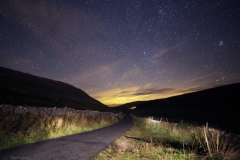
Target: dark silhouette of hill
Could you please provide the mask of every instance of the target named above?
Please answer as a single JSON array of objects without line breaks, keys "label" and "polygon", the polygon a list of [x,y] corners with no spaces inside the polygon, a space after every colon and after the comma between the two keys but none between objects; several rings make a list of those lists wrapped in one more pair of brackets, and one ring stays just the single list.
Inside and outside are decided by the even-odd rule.
[{"label": "dark silhouette of hill", "polygon": [[137,105],[137,109],[239,109],[240,105],[240,97],[239,99],[240,91],[240,83],[235,83],[237,84],[232,84],[209,89],[196,92],[168,98],[164,99],[160,99],[148,101],[144,103]]},{"label": "dark silhouette of hill", "polygon": [[68,84],[63,82],[51,80],[49,79],[40,77],[1,67],[0,68],[0,104],[8,104],[17,105],[34,106],[55,107],[59,107],[61,108],[66,107],[73,108],[81,110],[92,110],[103,111],[116,112],[114,109],[110,108],[96,100],[91,97],[83,91]]},{"label": "dark silhouette of hill", "polygon": [[127,111],[139,116],[144,117],[152,116],[157,117],[162,117],[174,120],[176,122],[180,122],[181,118],[185,121],[192,122],[203,125],[207,122],[212,125],[220,128],[224,130],[229,131],[236,133],[240,133],[240,123],[239,119],[240,115],[240,83],[235,83],[237,84],[232,84],[209,89],[196,92],[168,98],[164,99],[159,99],[155,100],[147,101],[138,105],[136,109]]}]

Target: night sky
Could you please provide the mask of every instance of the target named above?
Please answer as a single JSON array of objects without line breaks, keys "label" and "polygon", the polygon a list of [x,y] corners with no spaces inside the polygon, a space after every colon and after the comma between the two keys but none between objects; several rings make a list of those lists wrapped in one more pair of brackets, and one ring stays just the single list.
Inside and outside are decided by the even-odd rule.
[{"label": "night sky", "polygon": [[0,0],[0,66],[47,78],[65,82],[83,90],[94,98],[109,106],[114,106],[133,101],[163,98],[167,97],[233,83],[240,82],[240,1],[234,0],[106,0]]}]

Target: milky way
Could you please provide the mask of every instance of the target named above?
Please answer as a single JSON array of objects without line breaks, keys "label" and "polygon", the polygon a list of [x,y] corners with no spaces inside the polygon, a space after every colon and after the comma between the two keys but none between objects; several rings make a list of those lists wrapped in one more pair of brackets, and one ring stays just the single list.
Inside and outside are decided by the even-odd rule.
[{"label": "milky way", "polygon": [[49,0],[12,0],[5,1],[1,0],[0,5],[0,66],[68,83],[85,91],[91,96],[110,106],[114,106],[132,101],[162,98],[200,90],[217,86],[240,82],[240,2],[233,0],[198,0],[194,1],[186,0],[102,0],[87,0],[83,1],[63,0],[59,1]]}]

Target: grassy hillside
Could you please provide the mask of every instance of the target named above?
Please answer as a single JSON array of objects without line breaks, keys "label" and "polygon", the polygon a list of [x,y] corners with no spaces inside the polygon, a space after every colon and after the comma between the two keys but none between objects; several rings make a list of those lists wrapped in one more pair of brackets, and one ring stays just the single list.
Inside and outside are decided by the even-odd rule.
[{"label": "grassy hillside", "polygon": [[189,121],[194,121],[200,124],[204,124],[208,122],[215,126],[217,126],[222,129],[232,131],[230,132],[240,133],[240,123],[239,119],[240,113],[240,97],[239,99],[240,91],[240,83],[235,83],[237,84],[233,84],[214,88],[184,95],[172,97],[164,99],[153,100],[144,102],[138,105],[136,109],[132,110],[128,110],[138,116],[145,117],[152,116],[160,118],[162,117],[170,119]]},{"label": "grassy hillside", "polygon": [[35,76],[17,71],[11,70],[6,68],[0,67],[0,104],[8,104],[17,105],[34,106],[53,107],[57,107],[62,108],[66,106],[70,108],[73,108],[81,110],[95,110],[100,111],[117,112],[111,108],[110,108],[89,96],[83,91],[70,85],[65,83],[44,78]]},{"label": "grassy hillside", "polygon": [[164,99],[160,99],[156,100],[148,101],[137,106],[137,108],[143,108],[160,109],[158,108],[165,109],[190,109],[194,108],[205,109],[234,109],[239,108],[240,104],[240,98],[239,100],[240,90],[240,83],[235,83],[237,84],[233,84],[214,88],[196,92],[168,98]]}]

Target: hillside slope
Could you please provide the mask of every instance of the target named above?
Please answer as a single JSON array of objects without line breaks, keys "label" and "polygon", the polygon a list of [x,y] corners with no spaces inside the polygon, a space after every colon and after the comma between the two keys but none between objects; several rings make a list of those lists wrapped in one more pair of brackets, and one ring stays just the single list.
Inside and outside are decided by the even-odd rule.
[{"label": "hillside slope", "polygon": [[46,78],[39,77],[25,73],[1,67],[0,68],[0,104],[24,105],[33,106],[56,107],[63,107],[68,106],[66,107],[73,108],[83,110],[92,110],[105,111],[116,112],[110,108],[96,100],[91,97],[83,91],[68,84],[58,81],[51,80]]},{"label": "hillside slope", "polygon": [[137,105],[137,108],[129,111],[138,116],[145,117],[151,116],[158,117],[163,117],[174,120],[178,122],[182,119],[186,122],[187,121],[197,123],[200,125],[204,125],[207,121],[212,125],[216,126],[221,129],[239,134],[240,132],[240,123],[239,119],[240,113],[240,97],[239,99],[240,91],[240,83],[235,83],[237,84],[232,84],[218,87],[196,92],[164,99],[160,99],[148,101]]},{"label": "hillside slope", "polygon": [[237,84],[232,84],[209,89],[192,93],[190,93],[178,96],[168,98],[164,99],[159,99],[155,100],[147,101],[138,105],[137,104],[137,109],[198,109],[236,109],[240,107],[240,97],[239,99],[240,91],[240,83],[235,83]]}]

